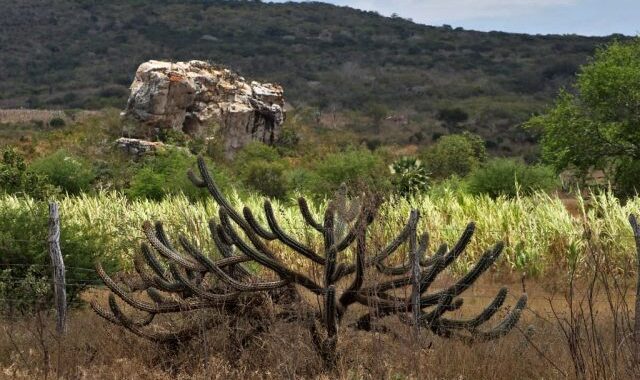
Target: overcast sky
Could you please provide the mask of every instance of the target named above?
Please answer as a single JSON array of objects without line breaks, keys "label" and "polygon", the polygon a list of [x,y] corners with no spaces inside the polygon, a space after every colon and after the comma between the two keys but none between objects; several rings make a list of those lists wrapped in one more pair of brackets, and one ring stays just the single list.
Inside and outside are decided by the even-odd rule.
[{"label": "overcast sky", "polygon": [[[395,13],[404,18],[410,18],[417,22],[432,25],[448,24],[456,27],[460,26],[466,29],[489,31],[493,30],[537,34],[560,34],[605,35],[620,33],[628,35],[638,35],[640,31],[640,0],[325,0],[324,2],[366,10],[374,10],[385,16]],[[274,0],[279,3],[284,0]]]}]

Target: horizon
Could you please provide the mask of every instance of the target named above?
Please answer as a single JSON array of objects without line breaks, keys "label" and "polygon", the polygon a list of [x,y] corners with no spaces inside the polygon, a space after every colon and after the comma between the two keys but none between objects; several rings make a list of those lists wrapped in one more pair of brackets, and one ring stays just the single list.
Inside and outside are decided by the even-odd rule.
[{"label": "horizon", "polygon": [[[494,31],[535,35],[576,35],[592,37],[608,36],[614,34],[620,34],[628,36],[637,36],[640,32],[640,26],[637,22],[640,17],[640,2],[633,0],[611,0],[606,3],[597,0],[450,0],[445,2],[436,0],[396,0],[392,2],[381,0],[327,0],[319,2],[340,6],[344,6],[365,11],[374,11],[385,17],[397,16],[419,24],[434,26],[449,25],[454,28],[460,27],[464,29],[485,32]],[[282,0],[270,0],[269,3],[284,3],[290,1]],[[314,2],[307,0],[294,1],[295,3]]]}]

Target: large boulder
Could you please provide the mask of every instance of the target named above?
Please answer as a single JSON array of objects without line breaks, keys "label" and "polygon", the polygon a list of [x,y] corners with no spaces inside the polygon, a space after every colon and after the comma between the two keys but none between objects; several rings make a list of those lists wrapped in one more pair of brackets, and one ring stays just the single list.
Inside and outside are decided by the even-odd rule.
[{"label": "large boulder", "polygon": [[146,136],[139,135],[134,137],[151,138],[150,134],[157,134],[163,130],[171,129],[184,132],[192,136],[208,138],[215,137],[224,141],[225,153],[228,157],[251,140],[258,140],[271,145],[276,141],[285,117],[283,91],[279,85],[246,80],[230,70],[201,61],[177,62],[176,63],[151,60],[140,65],[131,86],[131,92],[123,116],[132,118],[152,128],[139,128]]}]

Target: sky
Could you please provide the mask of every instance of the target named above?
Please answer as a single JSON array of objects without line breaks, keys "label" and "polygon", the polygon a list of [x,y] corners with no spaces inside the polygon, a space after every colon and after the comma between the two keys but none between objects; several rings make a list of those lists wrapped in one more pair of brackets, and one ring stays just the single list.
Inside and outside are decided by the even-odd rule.
[{"label": "sky", "polygon": [[[591,36],[599,36],[617,33],[636,36],[640,34],[640,0],[324,0],[324,2],[366,10],[373,10],[388,17],[394,13],[404,18],[409,18],[418,23],[438,26],[443,24],[475,30],[486,31],[499,31],[534,34],[575,34]],[[271,0],[275,2],[283,2],[283,0]]]}]

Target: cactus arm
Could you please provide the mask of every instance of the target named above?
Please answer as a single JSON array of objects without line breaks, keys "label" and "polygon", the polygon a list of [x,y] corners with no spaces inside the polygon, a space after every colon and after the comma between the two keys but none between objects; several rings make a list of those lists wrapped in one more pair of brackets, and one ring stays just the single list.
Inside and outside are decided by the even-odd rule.
[{"label": "cactus arm", "polygon": [[198,180],[198,183],[202,183],[207,189],[218,205],[227,212],[230,218],[240,226],[243,230],[251,228],[248,224],[232,206],[222,193],[210,174],[203,157],[199,156],[197,159],[198,168],[202,178],[202,180]]},{"label": "cactus arm", "polygon": [[274,240],[278,238],[278,236],[264,228],[260,224],[254,216],[252,212],[248,207],[243,207],[243,216],[247,222],[257,235],[264,239],[269,240]]},{"label": "cactus arm", "polygon": [[282,243],[311,260],[321,265],[325,265],[326,262],[324,258],[316,254],[313,250],[299,242],[289,235],[284,232],[277,221],[271,204],[269,201],[264,201],[264,209],[268,223],[272,231]]},{"label": "cactus arm", "polygon": [[[246,255],[265,267],[274,271],[283,279],[300,285],[310,290],[315,294],[323,294],[325,290],[305,275],[304,275],[288,269],[271,257],[275,257],[265,244],[254,234],[250,231],[245,231],[247,236],[253,245],[256,247],[257,251],[244,242],[239,236],[231,224],[227,213],[221,209],[220,214],[221,224],[236,246]],[[263,251],[264,254],[258,253]]]},{"label": "cactus arm", "polygon": [[[417,223],[417,213],[412,212],[407,222],[400,233],[383,249],[373,257],[366,260],[365,265],[365,269],[375,264],[384,260],[396,251],[408,238],[411,231]],[[343,275],[348,275],[354,273],[356,269],[356,264],[351,264],[346,267]]]},{"label": "cactus arm", "polygon": [[356,301],[355,294],[361,289],[364,282],[365,261],[366,247],[366,230],[363,229],[358,235],[356,249],[356,271],[354,279],[350,286],[345,291],[341,296],[339,300],[341,307],[345,309]]},{"label": "cactus arm", "polygon": [[141,246],[144,257],[150,268],[155,272],[157,276],[167,281],[171,281],[170,274],[168,271],[155,256],[149,246],[145,242]]},{"label": "cactus arm", "polygon": [[280,288],[285,286],[290,283],[285,280],[256,283],[244,283],[233,278],[220,268],[210,259],[198,251],[197,253],[196,259],[211,272],[217,276],[232,287],[239,291],[247,292],[269,290]]},{"label": "cactus arm", "polygon": [[518,322],[527,303],[527,296],[523,295],[518,301],[514,307],[504,319],[496,326],[486,331],[482,331],[475,329],[470,330],[470,334],[461,334],[446,328],[447,327],[433,326],[432,331],[439,335],[458,339],[468,344],[486,342],[501,338],[510,332]]},{"label": "cactus arm", "polygon": [[451,250],[445,255],[445,260],[444,265],[447,266],[457,259],[462,253],[466,248],[474,234],[475,230],[475,222],[470,222],[466,227],[457,243],[453,246]]},{"label": "cactus arm", "polygon": [[[90,302],[91,308],[101,317],[112,323],[116,325],[121,325],[121,324],[118,318],[110,312],[101,307],[95,300]],[[156,314],[148,314],[147,316],[137,321],[132,321],[133,325],[142,327],[151,324],[155,318]]]},{"label": "cactus arm", "polygon": [[164,245],[156,235],[153,227],[150,222],[146,221],[143,225],[143,230],[149,242],[158,253],[166,258],[171,261],[179,264],[185,268],[196,271],[203,271],[204,268],[198,263],[184,257],[178,253]]},{"label": "cactus arm", "polygon": [[204,325],[201,323],[195,323],[192,325],[176,332],[153,332],[145,331],[135,324],[133,322],[130,318],[125,315],[117,304],[117,302],[112,293],[109,297],[109,305],[112,313],[119,323],[121,325],[134,334],[156,343],[169,344],[175,344],[181,342],[185,342],[190,340],[197,335],[202,328],[209,329],[220,323],[219,321],[212,319],[208,320]]},{"label": "cactus arm", "polygon": [[497,259],[503,250],[504,245],[500,242],[495,245],[492,249],[487,251],[468,273],[454,284],[443,290],[428,296],[425,298],[436,297],[438,298],[444,294],[450,294],[455,297],[458,296],[468,289]]},{"label": "cactus arm", "polygon": [[207,291],[192,283],[187,277],[182,274],[175,264],[170,265],[172,273],[176,279],[185,286],[192,292],[199,297],[205,300],[216,302],[216,303],[238,299],[240,292],[234,292],[218,294]]},{"label": "cactus arm", "polygon": [[184,301],[180,302],[174,301],[168,301],[162,304],[158,303],[153,304],[137,300],[132,297],[115,283],[106,273],[99,262],[96,266],[96,271],[98,275],[108,288],[116,295],[129,305],[141,311],[157,314],[200,309],[210,307],[216,305],[211,302],[193,301]]},{"label": "cactus arm", "polygon": [[301,214],[306,223],[310,226],[317,230],[318,232],[323,233],[323,228],[322,224],[317,222],[315,218],[312,214],[309,207],[307,200],[302,197],[298,197],[298,203]]},{"label": "cactus arm", "polygon": [[335,213],[332,208],[328,208],[325,213],[323,227],[324,232],[323,232],[325,252],[324,279],[324,284],[326,288],[333,284],[336,267],[337,257],[337,252],[332,249],[335,239]]},{"label": "cactus arm", "polygon": [[[169,282],[158,276],[148,273],[145,267],[144,258],[142,254],[134,255],[134,267],[136,271],[144,283],[149,287],[156,287],[162,290],[170,292],[177,292],[186,290],[185,287],[178,283]],[[143,243],[142,248],[144,250],[149,248]]]},{"label": "cactus arm", "polygon": [[472,319],[464,320],[441,318],[439,322],[443,328],[450,329],[463,329],[472,330],[478,327],[492,318],[504,303],[508,292],[506,288],[501,288],[497,295],[492,301],[482,312]]},{"label": "cactus arm", "polygon": [[156,221],[154,225],[156,233],[156,235],[161,242],[168,248],[172,250],[174,250],[174,248],[169,239],[167,235],[162,222],[160,221]]}]

